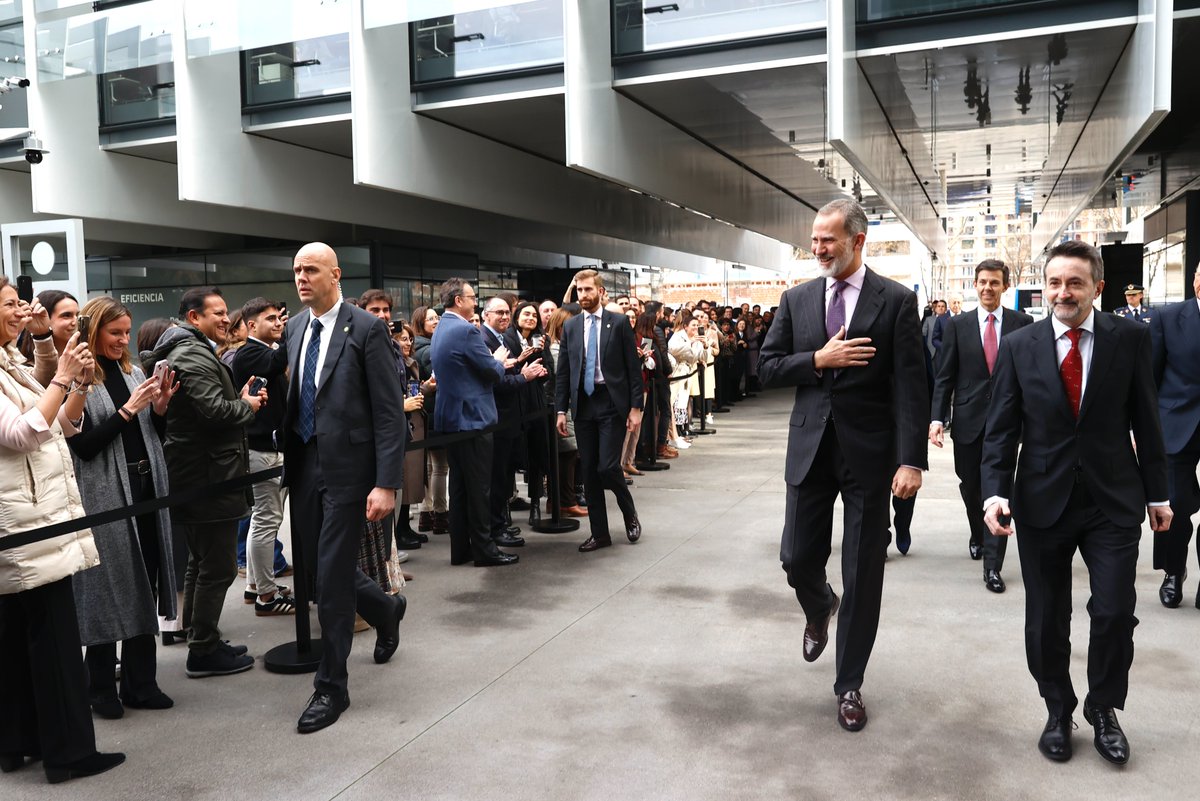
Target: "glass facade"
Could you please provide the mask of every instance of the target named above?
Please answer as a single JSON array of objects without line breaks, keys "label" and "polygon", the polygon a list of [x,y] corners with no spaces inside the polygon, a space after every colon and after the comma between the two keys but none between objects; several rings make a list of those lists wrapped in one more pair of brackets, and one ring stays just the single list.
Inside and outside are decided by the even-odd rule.
[{"label": "glass facade", "polygon": [[185,0],[184,8],[188,58],[194,58],[217,54],[270,47],[282,42],[304,42],[350,32],[351,0]]},{"label": "glass facade", "polygon": [[618,56],[757,38],[825,28],[827,0],[676,0],[670,3],[659,0],[612,0],[614,51]]},{"label": "glass facade", "polygon": [[45,21],[37,26],[37,54],[39,80],[46,82],[91,75],[130,71],[142,68],[172,64],[172,41],[171,32],[178,7],[174,0],[147,0],[136,4],[115,7],[105,11],[81,14]]},{"label": "glass facade", "polygon": [[100,122],[102,130],[107,128],[173,119],[176,113],[173,63],[135,68],[106,73],[99,76],[100,108]]},{"label": "glass facade", "polygon": [[349,34],[341,33],[327,36],[251,49],[243,52],[243,104],[248,107],[346,96],[350,91],[350,67]]},{"label": "glass facade", "polygon": [[412,82],[416,84],[502,73],[560,67],[564,58],[562,0],[532,0],[414,21],[410,25],[412,64]]},{"label": "glass facade", "polygon": [[[19,18],[15,22],[9,17],[6,23],[0,21],[0,78],[25,78],[27,69],[23,33],[23,26]],[[0,100],[0,135],[7,129],[24,129],[28,127],[28,109],[26,92],[18,89],[5,94]],[[0,19],[4,19],[4,11],[11,11],[14,4],[10,3],[8,7],[0,4]],[[20,14],[20,5],[16,3],[16,14]]]},{"label": "glass facade", "polygon": [[1010,5],[1017,3],[1028,3],[1028,0],[858,0],[858,22],[873,22],[961,11],[969,11],[983,8]]}]

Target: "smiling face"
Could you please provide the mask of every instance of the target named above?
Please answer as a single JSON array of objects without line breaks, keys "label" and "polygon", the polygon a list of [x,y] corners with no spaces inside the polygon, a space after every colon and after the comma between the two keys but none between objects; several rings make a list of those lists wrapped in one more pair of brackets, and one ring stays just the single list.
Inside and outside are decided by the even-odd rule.
[{"label": "smiling face", "polygon": [[981,306],[989,312],[994,312],[999,306],[1003,292],[1007,289],[1004,279],[1004,273],[1000,270],[979,270],[975,283],[975,289]]},{"label": "smiling face", "polygon": [[364,307],[366,311],[390,324],[392,318],[391,307],[384,299],[374,299]]},{"label": "smiling face", "polygon": [[1045,266],[1045,301],[1051,306],[1055,319],[1073,329],[1083,323],[1092,310],[1094,301],[1103,290],[1104,282],[1094,280],[1090,264],[1085,259],[1069,256],[1056,256]]},{"label": "smiling face", "polygon": [[276,307],[269,307],[256,317],[249,319],[247,327],[250,335],[268,344],[273,344],[281,339],[284,328],[284,319],[282,314]]},{"label": "smiling face", "polygon": [[435,310],[431,309],[426,311],[425,320],[425,329],[431,338],[440,321],[440,318]]},{"label": "smiling face", "polygon": [[55,306],[50,316],[51,329],[56,345],[65,345],[66,341],[77,331],[77,320],[80,308],[76,301],[68,297],[63,297]]},{"label": "smiling face", "polygon": [[97,330],[95,337],[95,350],[97,355],[102,356],[115,362],[120,362],[124,357],[128,348],[131,332],[131,318],[126,315],[117,318]]},{"label": "smiling face", "polygon": [[522,308],[516,321],[517,326],[520,331],[527,334],[535,330],[539,323],[539,319],[538,310],[530,304]]},{"label": "smiling face", "polygon": [[205,304],[202,311],[188,311],[187,320],[207,337],[218,345],[224,344],[228,337],[229,320],[225,301],[220,295],[210,295],[205,298]]},{"label": "smiling face", "polygon": [[858,234],[851,236],[846,232],[844,218],[840,213],[817,214],[812,230],[811,250],[818,261],[819,270],[821,277],[843,279],[854,273],[860,266],[865,234]]},{"label": "smiling face", "polygon": [[493,298],[487,305],[484,314],[484,322],[499,334],[504,334],[507,330],[511,322],[511,311],[507,303],[503,300],[499,298]]},{"label": "smiling face", "polygon": [[27,312],[21,306],[18,293],[15,287],[10,284],[0,289],[0,346],[6,345],[15,340],[23,328],[28,318]]}]

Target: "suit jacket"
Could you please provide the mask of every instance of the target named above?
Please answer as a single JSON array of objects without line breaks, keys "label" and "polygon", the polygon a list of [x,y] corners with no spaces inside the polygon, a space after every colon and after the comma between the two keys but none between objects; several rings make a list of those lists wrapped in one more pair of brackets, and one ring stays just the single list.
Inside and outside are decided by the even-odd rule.
[{"label": "suit jacket", "polygon": [[267,403],[260,409],[246,429],[247,440],[250,448],[259,451],[276,451],[282,441],[281,431],[285,415],[288,384],[286,373],[288,365],[287,352],[284,346],[274,349],[257,340],[249,339],[235,351],[231,367],[235,386],[240,390],[252,376],[265,379],[268,395]]},{"label": "suit jacket", "polygon": [[[555,366],[549,350],[549,338],[543,336],[543,350],[536,352],[521,366],[540,359],[542,364],[548,371],[547,376],[531,381],[525,381],[519,392],[520,404],[520,414],[524,415],[540,410],[545,410],[553,401],[548,396],[548,387],[553,386]],[[504,343],[511,354],[519,355],[524,346],[521,338],[515,326],[511,326],[504,334]],[[544,425],[544,421],[523,423],[523,427],[527,428],[532,425]]]},{"label": "suit jacket", "polygon": [[[327,491],[338,503],[362,502],[374,487],[401,489],[407,425],[403,410],[404,390],[395,366],[389,329],[383,321],[348,303],[341,304],[317,385],[314,415],[314,435]],[[282,345],[287,348],[290,380],[282,433],[284,448],[283,486],[289,486],[288,464],[296,464],[303,445],[295,434],[300,394],[300,363],[304,333],[311,326],[312,314],[307,308],[288,321]]]},{"label": "suit jacket", "polygon": [[492,387],[504,376],[505,370],[486,347],[480,330],[457,314],[449,312],[443,314],[431,340],[430,350],[432,373],[437,377],[438,387],[435,397],[434,431],[443,433],[483,429],[495,424],[498,419]]},{"label": "suit jacket", "polygon": [[1200,424],[1200,312],[1194,298],[1160,308],[1150,320],[1150,328],[1153,350],[1153,374],[1158,393],[1158,405],[1166,451],[1170,454],[1177,454],[1185,448]]},{"label": "suit jacket", "polygon": [[1127,304],[1114,310],[1113,314],[1129,319],[1145,323],[1150,323],[1155,315],[1149,308],[1140,304],[1136,311],[1131,309]]},{"label": "suit jacket", "polygon": [[[641,363],[636,351],[635,336],[626,316],[603,310],[598,356],[606,387],[615,406],[623,416],[632,408],[643,409],[643,387]],[[579,397],[582,393],[582,379],[586,356],[584,350],[584,313],[568,319],[564,325],[557,366],[556,397],[555,409],[559,412],[571,412],[573,416],[578,414]]]},{"label": "suit jacket", "polygon": [[[502,423],[518,420],[522,413],[522,397],[529,382],[519,373],[523,364],[505,370],[499,382],[492,386],[498,419]],[[489,352],[493,352],[502,345],[509,349],[511,357],[521,353],[519,346],[515,351],[508,336],[513,329],[509,328],[502,337],[498,337],[486,326],[481,326],[480,331],[485,346]],[[498,430],[495,436],[510,438],[520,436],[520,427]]]},{"label": "suit jacket", "polygon": [[761,348],[758,372],[764,387],[796,386],[795,401],[790,420],[785,475],[788,484],[799,485],[808,473],[828,422],[832,421],[851,472],[866,486],[889,481],[899,465],[927,469],[928,391],[916,296],[907,288],[868,269],[846,338],[870,337],[877,352],[865,367],[815,371],[812,356],[828,342],[825,324],[825,279],[813,280],[787,290],[781,298],[776,317]]},{"label": "suit jacket", "polygon": [[[1052,527],[1064,511],[1079,473],[1100,510],[1117,526],[1136,527],[1144,520],[1147,502],[1168,500],[1167,469],[1152,372],[1150,331],[1146,325],[1094,311],[1095,320],[1092,356],[1077,422],[1073,417],[1059,371],[1052,321],[1048,318],[1002,338],[993,379],[993,391],[987,419],[981,474],[983,498],[997,496],[1009,499],[1014,518],[1040,528]],[[1137,445],[1136,454],[1127,432],[1132,429]]]},{"label": "suit jacket", "polygon": [[[992,376],[988,371],[978,324],[977,312],[973,311],[952,318],[944,324],[942,341],[932,399],[931,420],[947,422],[952,398],[954,412],[951,436],[963,443],[975,442],[983,433],[992,389]],[[1034,321],[1031,316],[1005,307],[1001,311],[1001,326],[999,334],[1002,339]]]}]

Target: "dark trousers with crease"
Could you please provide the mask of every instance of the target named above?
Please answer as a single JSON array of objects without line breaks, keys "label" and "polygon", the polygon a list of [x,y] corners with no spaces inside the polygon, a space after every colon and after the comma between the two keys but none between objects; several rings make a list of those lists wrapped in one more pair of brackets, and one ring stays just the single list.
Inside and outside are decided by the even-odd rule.
[{"label": "dark trousers with crease", "polygon": [[1026,594],[1025,635],[1028,667],[1051,714],[1069,715],[1079,703],[1070,678],[1070,655],[1072,558],[1078,549],[1088,569],[1091,594],[1087,607],[1091,622],[1087,666],[1089,696],[1095,705],[1123,708],[1128,688],[1128,675],[1134,656],[1133,631],[1137,624],[1135,584],[1140,527],[1125,528],[1115,525],[1101,512],[1084,484],[1077,482],[1062,517],[1052,527],[1041,529],[1016,521],[1020,563]]},{"label": "dark trousers with crease", "polygon": [[506,431],[501,435],[493,434],[493,453],[491,461],[489,503],[489,521],[490,533],[493,538],[502,536],[509,525],[508,504],[513,495],[514,477],[515,470],[513,456],[519,448],[521,433],[519,429],[515,431]]},{"label": "dark trousers with crease", "polygon": [[837,694],[860,689],[876,636],[879,621],[889,518],[890,476],[884,474],[871,486],[865,486],[849,471],[832,422],[827,425],[810,470],[799,485],[788,484],[784,530],[781,545],[781,564],[809,622],[826,615],[832,603],[832,590],[827,581],[826,565],[832,548],[834,502],[840,494],[844,509],[841,551],[843,592],[836,630],[837,660],[834,690]]},{"label": "dark trousers with crease", "polygon": [[358,566],[357,556],[366,513],[366,495],[349,502],[338,501],[329,494],[323,475],[315,438],[299,450],[299,464],[288,464],[291,529],[304,548],[304,563],[314,570],[318,618],[321,628],[322,656],[314,681],[316,692],[345,695],[348,685],[347,661],[351,650],[355,611],[374,628],[386,622],[391,609],[391,599]]},{"label": "dark trousers with crease", "polygon": [[[1196,470],[1200,460],[1200,428],[1198,428],[1187,445],[1177,454],[1168,454],[1169,472],[1169,502],[1174,515],[1171,525],[1167,532],[1154,532],[1153,567],[1172,575],[1182,575],[1186,570],[1189,545],[1192,537],[1191,517],[1200,509],[1200,486],[1197,482]],[[1200,537],[1197,541],[1197,558],[1200,563]]]},{"label": "dark trousers with crease", "polygon": [[965,444],[953,438],[953,448],[955,471],[960,481],[959,488],[964,504],[970,530],[970,543],[983,547],[983,570],[1002,571],[1008,538],[991,534],[983,520],[981,489],[981,467],[983,451],[983,433],[973,441]]},{"label": "dark trousers with crease", "polygon": [[624,519],[628,521],[636,517],[636,509],[620,463],[626,430],[626,418],[618,411],[606,386],[598,385],[590,396],[581,390],[577,415],[574,419],[579,458],[577,470],[581,470],[588,507],[591,536],[600,542],[611,541],[604,493],[607,489],[614,494]]},{"label": "dark trousers with crease", "polygon": [[0,597],[0,685],[5,689],[0,695],[0,754],[41,755],[47,767],[59,767],[91,755],[96,751],[94,729],[87,694],[87,680],[82,658],[74,596],[70,577],[43,586]]},{"label": "dark trousers with crease", "polygon": [[493,434],[488,433],[448,444],[446,448],[448,467],[448,517],[452,564],[459,564],[495,554],[496,547],[491,537],[490,504],[493,451]]}]

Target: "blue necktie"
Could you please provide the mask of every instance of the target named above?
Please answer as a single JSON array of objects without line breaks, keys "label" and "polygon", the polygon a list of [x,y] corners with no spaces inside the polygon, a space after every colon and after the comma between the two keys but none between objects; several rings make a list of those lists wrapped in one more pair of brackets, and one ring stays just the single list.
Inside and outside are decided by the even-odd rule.
[{"label": "blue necktie", "polygon": [[309,343],[305,353],[300,395],[299,415],[296,426],[296,431],[303,443],[307,443],[313,436],[315,424],[315,406],[316,384],[315,378],[320,347],[320,333],[323,327],[319,319],[313,319]]},{"label": "blue necktie", "polygon": [[585,394],[589,396],[593,394],[595,387],[595,373],[598,357],[598,335],[599,329],[598,318],[593,315],[588,315],[588,321],[590,330],[587,344],[585,362],[585,371],[583,385]]}]

